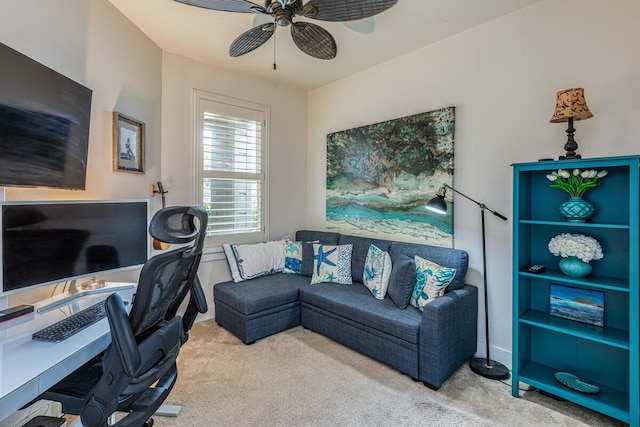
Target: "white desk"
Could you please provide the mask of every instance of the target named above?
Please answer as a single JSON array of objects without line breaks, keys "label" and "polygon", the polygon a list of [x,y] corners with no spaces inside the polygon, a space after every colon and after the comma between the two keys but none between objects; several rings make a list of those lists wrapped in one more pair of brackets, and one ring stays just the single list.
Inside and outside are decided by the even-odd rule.
[{"label": "white desk", "polygon": [[[104,350],[110,343],[109,325],[106,318],[92,325],[60,343],[54,343],[38,341],[31,338],[32,333],[58,321],[107,297],[110,292],[81,296],[57,308],[38,314],[37,309],[54,301],[54,299],[46,300],[34,305],[36,309],[32,314],[0,323],[0,420],[2,420],[35,398],[82,365]],[[134,288],[131,284],[111,283],[104,290],[125,287],[130,289],[118,290],[125,301],[132,301]]]}]

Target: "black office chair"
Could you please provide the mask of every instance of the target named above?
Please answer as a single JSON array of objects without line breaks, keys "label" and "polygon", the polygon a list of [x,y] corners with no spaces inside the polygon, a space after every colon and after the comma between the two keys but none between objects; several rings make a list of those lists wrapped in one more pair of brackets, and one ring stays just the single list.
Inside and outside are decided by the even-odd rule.
[{"label": "black office chair", "polygon": [[[127,314],[120,294],[112,294],[107,298],[106,309],[111,331],[112,342],[104,353],[73,373],[39,397],[62,402],[63,412],[80,416],[83,427],[101,427],[109,425],[108,420],[115,411],[127,413],[114,426],[131,426],[136,427],[153,425],[152,415],[161,405],[171,390],[177,378],[176,360],[181,346],[187,341],[189,332],[198,313],[207,312],[207,305],[201,285],[196,275],[202,252],[207,227],[207,212],[201,207],[168,207],[157,212],[152,219],[149,228],[149,234],[159,241],[172,244],[191,244],[154,256],[143,265],[131,311]],[[177,312],[188,292],[190,299],[184,314],[181,318]]]}]

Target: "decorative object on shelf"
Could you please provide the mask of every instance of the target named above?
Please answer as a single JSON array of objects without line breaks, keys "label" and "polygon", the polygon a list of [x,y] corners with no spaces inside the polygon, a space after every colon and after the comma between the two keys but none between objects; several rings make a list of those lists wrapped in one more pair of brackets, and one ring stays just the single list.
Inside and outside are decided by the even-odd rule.
[{"label": "decorative object on shelf", "polygon": [[546,268],[545,266],[540,264],[530,266],[527,270],[528,272],[536,274],[541,274],[545,272]]},{"label": "decorative object on shelf", "polygon": [[547,179],[552,182],[551,187],[560,189],[567,192],[572,197],[567,201],[563,202],[560,207],[560,213],[570,222],[584,222],[594,214],[595,208],[592,203],[582,198],[586,191],[600,185],[599,179],[603,178],[609,174],[606,170],[596,171],[595,169],[581,170],[576,168],[571,171],[563,169],[559,169],[546,175]]},{"label": "decorative object on shelf", "polygon": [[[588,263],[593,260],[598,260],[603,258],[603,254],[600,243],[592,237],[580,234],[563,233],[552,238],[548,245],[548,249],[553,255],[563,257],[559,265],[562,272],[566,275],[572,277],[586,277],[591,271],[591,267]],[[586,263],[588,267],[583,266],[576,266],[575,261]],[[569,259],[574,257],[575,260]]]},{"label": "decorative object on shelf", "polygon": [[583,381],[578,377],[572,374],[565,372],[555,372],[554,375],[555,379],[562,384],[574,390],[584,393],[589,393],[591,394],[600,392],[600,387],[596,385],[588,383]]},{"label": "decorative object on shelf", "polygon": [[550,307],[549,314],[558,317],[602,327],[604,326],[604,292],[598,291],[552,284],[550,286]]},{"label": "decorative object on shelf", "polygon": [[582,261],[578,258],[574,256],[569,256],[571,257],[561,259],[559,262],[559,267],[562,272],[566,275],[570,277],[578,278],[582,278],[587,276],[592,272],[592,267],[589,263]]},{"label": "decorative object on shelf", "polygon": [[509,371],[506,366],[490,359],[488,300],[488,292],[486,266],[485,216],[483,211],[487,210],[503,221],[507,221],[507,217],[497,212],[490,209],[483,203],[481,203],[458,191],[449,185],[445,184],[440,187],[435,197],[426,204],[426,209],[444,216],[447,212],[447,204],[445,198],[447,188],[476,204],[480,207],[481,215],[482,245],[483,267],[484,312],[485,316],[485,330],[486,358],[473,357],[469,362],[470,369],[475,373],[490,379],[505,379],[509,377]]},{"label": "decorative object on shelf", "polygon": [[568,139],[564,147],[566,155],[559,157],[559,160],[576,159],[580,159],[581,155],[575,153],[579,145],[575,141],[574,136],[575,130],[573,126],[574,121],[591,118],[593,115],[587,106],[584,96],[584,88],[573,88],[557,92],[557,100],[555,110],[550,122],[555,123],[568,122],[568,126],[567,131]]},{"label": "decorative object on shelf", "polygon": [[117,112],[113,112],[113,167],[114,171],[144,174],[145,130],[145,125],[144,123],[124,115]]},{"label": "decorative object on shelf", "polygon": [[571,197],[570,199],[562,203],[559,208],[561,215],[565,217],[568,222],[586,222],[595,212],[595,208],[592,203],[580,197]]}]

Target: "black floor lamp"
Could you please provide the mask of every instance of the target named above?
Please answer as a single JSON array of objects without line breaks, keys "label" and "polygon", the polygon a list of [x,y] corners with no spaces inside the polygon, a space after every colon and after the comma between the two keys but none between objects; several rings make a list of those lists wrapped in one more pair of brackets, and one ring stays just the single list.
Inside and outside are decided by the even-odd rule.
[{"label": "black floor lamp", "polygon": [[509,371],[507,367],[498,362],[491,360],[490,355],[488,306],[487,289],[486,256],[485,223],[484,211],[487,210],[502,220],[507,221],[507,218],[499,213],[490,209],[483,204],[458,191],[445,183],[438,191],[435,197],[427,203],[426,208],[431,211],[443,215],[447,213],[447,204],[445,198],[446,190],[449,189],[478,205],[481,211],[482,239],[483,270],[485,321],[486,345],[486,358],[473,357],[469,362],[470,369],[475,373],[491,379],[505,379],[509,377]]}]

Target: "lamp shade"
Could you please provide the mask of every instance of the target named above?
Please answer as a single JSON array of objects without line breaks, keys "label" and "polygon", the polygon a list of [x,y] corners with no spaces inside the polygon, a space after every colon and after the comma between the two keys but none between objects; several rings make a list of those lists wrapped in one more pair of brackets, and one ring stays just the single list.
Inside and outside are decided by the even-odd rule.
[{"label": "lamp shade", "polygon": [[438,214],[443,215],[447,214],[447,203],[442,195],[438,195],[432,199],[426,204],[426,209]]},{"label": "lamp shade", "polygon": [[586,103],[584,96],[584,88],[574,88],[557,92],[557,102],[553,116],[550,121],[553,123],[567,122],[571,118],[576,121],[593,117]]}]

